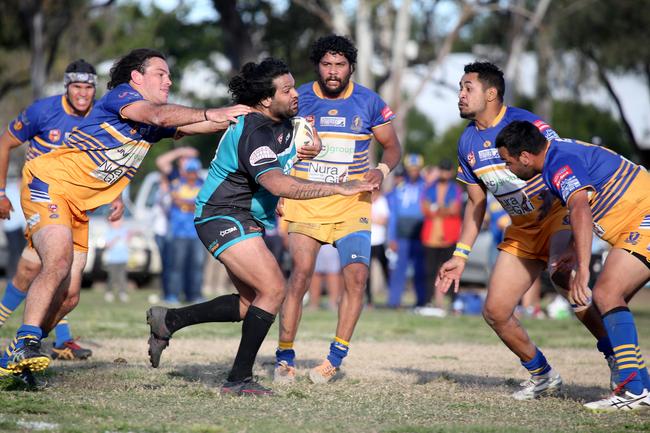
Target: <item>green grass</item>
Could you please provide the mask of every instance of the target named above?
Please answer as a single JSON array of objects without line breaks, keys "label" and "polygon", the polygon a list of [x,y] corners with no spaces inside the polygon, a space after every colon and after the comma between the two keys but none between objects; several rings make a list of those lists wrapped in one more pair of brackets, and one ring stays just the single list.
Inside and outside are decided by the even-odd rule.
[{"label": "green grass", "polygon": [[[575,375],[564,395],[532,402],[517,402],[507,397],[523,376],[520,366],[480,317],[450,317],[443,320],[415,316],[405,311],[373,310],[365,311],[355,333],[347,372],[342,379],[323,387],[313,386],[302,376],[294,386],[279,388],[275,398],[237,398],[220,396],[219,385],[225,379],[240,332],[240,324],[206,324],[179,331],[171,344],[188,349],[167,354],[161,369],[148,368],[143,351],[148,333],[144,318],[149,290],[133,293],[129,304],[105,304],[99,291],[84,291],[80,305],[69,317],[74,332],[96,352],[89,362],[54,363],[44,376],[51,386],[40,392],[27,392],[6,386],[0,393],[0,432],[52,431],[63,432],[278,432],[378,432],[385,433],[466,432],[626,432],[650,430],[650,413],[593,414],[582,409],[582,401],[605,391],[586,373],[580,378],[581,370],[603,372],[599,358],[590,356],[595,342],[577,321],[530,320],[524,323],[533,340],[566,368],[574,364],[576,370],[562,373]],[[335,327],[336,315],[326,311],[305,314],[297,342],[299,355],[306,352],[305,364],[316,362],[327,346]],[[650,349],[650,294],[643,293],[634,309],[643,347]],[[268,385],[272,366],[272,346],[264,345],[256,371]],[[0,331],[0,339],[10,339],[19,323],[18,313]],[[355,359],[367,357],[369,375],[364,373],[363,365],[352,368]],[[268,336],[272,344],[277,335],[277,322]],[[572,359],[560,359],[563,352],[580,355]],[[499,365],[486,363],[490,356],[497,356]],[[128,360],[127,364],[112,362],[118,356]],[[374,346],[382,348],[378,356],[370,352]],[[108,350],[116,344],[120,354]]]}]

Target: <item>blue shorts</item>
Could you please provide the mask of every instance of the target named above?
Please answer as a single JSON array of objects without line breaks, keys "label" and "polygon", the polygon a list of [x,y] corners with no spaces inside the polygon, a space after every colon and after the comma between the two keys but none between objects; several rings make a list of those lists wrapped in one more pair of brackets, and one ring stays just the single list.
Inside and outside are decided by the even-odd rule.
[{"label": "blue shorts", "polygon": [[362,263],[369,267],[370,262],[371,248],[371,232],[363,230],[351,233],[335,241],[334,246],[338,249],[340,260],[340,266],[343,268],[352,263]]}]

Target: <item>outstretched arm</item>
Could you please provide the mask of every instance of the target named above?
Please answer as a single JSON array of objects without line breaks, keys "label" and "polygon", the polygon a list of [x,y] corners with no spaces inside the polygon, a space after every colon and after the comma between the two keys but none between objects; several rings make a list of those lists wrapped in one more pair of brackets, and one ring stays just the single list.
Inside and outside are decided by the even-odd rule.
[{"label": "outstretched arm", "polygon": [[199,109],[173,104],[158,104],[145,100],[141,100],[132,103],[126,106],[122,109],[120,114],[124,117],[136,121],[165,128],[180,127],[181,134],[192,134],[197,128],[202,129],[207,128],[206,124],[198,127],[190,126],[184,129],[183,127],[196,124],[210,122],[215,123],[215,130],[219,130],[226,129],[231,122],[237,123],[237,116],[249,113],[250,107],[243,105],[237,105],[229,107],[219,108]]},{"label": "outstretched arm", "polygon": [[337,194],[346,195],[354,195],[366,191],[371,191],[377,187],[377,184],[372,184],[366,181],[356,180],[340,183],[335,183],[315,182],[291,176],[285,175],[278,169],[274,169],[261,174],[259,178],[259,183],[270,192],[276,196],[300,200],[310,199],[329,196]]}]

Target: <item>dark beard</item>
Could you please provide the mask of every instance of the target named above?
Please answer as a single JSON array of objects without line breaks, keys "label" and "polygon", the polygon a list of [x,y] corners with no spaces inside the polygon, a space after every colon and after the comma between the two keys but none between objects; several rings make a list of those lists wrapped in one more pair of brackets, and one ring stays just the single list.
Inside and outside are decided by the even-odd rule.
[{"label": "dark beard", "polygon": [[349,79],[345,82],[340,82],[339,88],[333,90],[326,86],[326,81],[322,80],[322,78],[318,79],[319,86],[322,92],[327,96],[333,98],[338,97],[347,87],[349,83]]}]

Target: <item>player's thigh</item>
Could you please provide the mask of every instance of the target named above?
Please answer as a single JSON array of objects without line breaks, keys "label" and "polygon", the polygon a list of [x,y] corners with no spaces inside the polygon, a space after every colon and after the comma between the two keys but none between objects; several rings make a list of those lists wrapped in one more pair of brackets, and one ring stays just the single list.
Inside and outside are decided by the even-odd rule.
[{"label": "player's thigh", "polygon": [[593,290],[594,299],[601,312],[607,312],[601,310],[614,308],[621,299],[628,299],[643,285],[650,279],[650,251],[647,257],[637,252],[632,252],[616,247],[611,249],[595,284]]},{"label": "player's thigh", "polygon": [[257,293],[276,293],[284,291],[284,279],[280,268],[275,258],[266,246],[261,236],[254,236],[233,244],[220,254],[219,259],[226,267],[230,273],[236,277],[239,282],[243,283],[253,289]]},{"label": "player's thigh", "polygon": [[288,245],[293,265],[292,273],[297,272],[312,274],[315,266],[317,256],[323,242],[306,234],[297,232],[290,232],[288,235]]},{"label": "player's thigh", "polygon": [[544,267],[544,261],[523,258],[501,251],[498,255],[496,263],[490,278],[485,306],[486,310],[495,314],[510,314],[518,304],[525,292],[529,289]]}]

